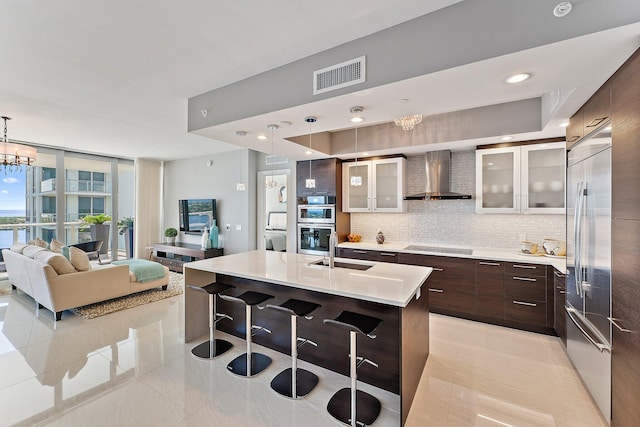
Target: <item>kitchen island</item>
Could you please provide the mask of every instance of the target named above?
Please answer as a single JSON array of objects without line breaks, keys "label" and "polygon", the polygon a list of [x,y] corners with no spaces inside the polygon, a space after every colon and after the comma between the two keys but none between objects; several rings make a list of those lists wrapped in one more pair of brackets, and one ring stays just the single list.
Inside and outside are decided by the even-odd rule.
[{"label": "kitchen island", "polygon": [[[301,320],[298,324],[298,335],[316,342],[318,347],[304,346],[299,349],[299,358],[314,364],[345,375],[349,373],[349,332],[326,326],[322,320],[337,317],[344,309],[380,318],[382,322],[375,332],[377,339],[358,337],[358,354],[379,364],[378,368],[365,364],[357,371],[359,380],[400,395],[401,399],[401,419],[404,424],[428,356],[429,345],[428,293],[423,286],[433,269],[426,267],[337,259],[336,263],[343,262],[368,270],[337,267],[332,269],[315,263],[323,258],[316,256],[269,251],[252,251],[184,264],[185,284],[203,286],[215,281],[237,287],[227,294],[235,295],[251,290],[269,294],[275,297],[268,303],[279,304],[290,298],[294,298],[318,303],[322,306],[314,312],[312,320]],[[274,310],[254,310],[253,323],[269,329],[274,333],[254,335],[254,342],[286,354],[290,353],[290,319]],[[185,292],[185,342],[205,337],[208,330],[208,299],[200,293],[187,288]],[[219,300],[218,311],[232,316],[234,321],[221,321],[218,325],[219,330],[245,338],[244,306]]]}]

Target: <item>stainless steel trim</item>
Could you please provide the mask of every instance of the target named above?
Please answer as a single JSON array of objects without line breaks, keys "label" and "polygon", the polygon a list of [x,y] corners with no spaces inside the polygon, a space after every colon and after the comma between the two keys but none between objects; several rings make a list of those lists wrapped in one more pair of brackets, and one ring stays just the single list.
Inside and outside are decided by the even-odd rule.
[{"label": "stainless steel trim", "polygon": [[432,267],[433,271],[437,271],[441,272],[445,270],[441,268]]},{"label": "stainless steel trim", "polygon": [[532,269],[537,269],[537,267],[536,266],[532,266],[524,265],[514,264],[513,267],[515,268]]},{"label": "stainless steel trim", "polygon": [[359,250],[354,249],[353,251],[354,253],[363,254],[367,254],[368,252],[369,251]]},{"label": "stainless steel trim", "polygon": [[537,305],[538,304],[525,302],[514,300],[511,302],[514,304],[528,306],[533,307],[537,307]]},{"label": "stainless steel trim", "polygon": [[565,306],[565,310],[567,313],[569,318],[577,328],[578,328],[585,338],[601,352],[608,351],[606,352],[611,352],[611,347],[605,344],[599,343],[591,336],[579,322],[577,317],[578,311],[574,308]]},{"label": "stainless steel trim", "polygon": [[383,256],[388,256],[393,257],[397,255],[396,253],[389,253],[381,252],[380,255]]},{"label": "stainless steel trim", "polygon": [[481,265],[494,266],[498,266],[502,265],[500,263],[488,262],[479,261],[480,266]]},{"label": "stainless steel trim", "polygon": [[529,278],[514,276],[511,277],[515,280],[525,281],[534,282],[535,282],[538,280],[534,278]]},{"label": "stainless steel trim", "polygon": [[626,333],[635,333],[632,330],[621,327],[616,321],[618,321],[621,319],[616,319],[612,317],[607,317],[607,318],[610,322],[612,324],[620,331]]},{"label": "stainless steel trim", "polygon": [[429,292],[443,293],[444,291],[442,289],[428,288]]}]

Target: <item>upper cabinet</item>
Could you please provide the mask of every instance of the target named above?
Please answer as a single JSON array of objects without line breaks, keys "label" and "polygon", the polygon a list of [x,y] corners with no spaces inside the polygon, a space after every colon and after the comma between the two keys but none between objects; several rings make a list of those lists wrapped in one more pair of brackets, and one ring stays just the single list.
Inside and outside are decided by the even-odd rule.
[{"label": "upper cabinet", "polygon": [[611,94],[611,83],[608,81],[572,116],[566,129],[566,133],[567,149],[572,146],[601,125],[611,118],[612,107]]},{"label": "upper cabinet", "polygon": [[403,200],[405,192],[405,172],[406,158],[387,158],[382,159],[352,162],[346,162],[342,164],[343,172],[343,197],[342,212],[378,212],[382,213],[406,211],[406,204]]},{"label": "upper cabinet", "polygon": [[561,214],[565,212],[565,142],[538,144],[501,148],[476,150],[476,184],[477,188],[476,209],[477,213],[528,213]]},{"label": "upper cabinet", "polygon": [[[340,175],[341,169],[339,169],[339,160],[335,158],[322,159],[307,161],[298,161],[296,171],[296,196],[320,195],[325,196],[336,196],[338,179]],[[314,186],[307,186],[308,180],[314,180]]]}]

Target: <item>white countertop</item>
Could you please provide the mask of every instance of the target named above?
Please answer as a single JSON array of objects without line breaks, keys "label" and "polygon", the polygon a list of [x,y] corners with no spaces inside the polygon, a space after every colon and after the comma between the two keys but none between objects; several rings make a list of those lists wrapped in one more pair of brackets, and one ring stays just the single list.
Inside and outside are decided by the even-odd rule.
[{"label": "white countertop", "polygon": [[[441,256],[475,259],[481,259],[514,262],[523,262],[537,264],[551,265],[562,273],[566,273],[566,258],[555,258],[544,256],[529,256],[521,255],[517,249],[510,250],[487,248],[464,247],[457,245],[448,245],[408,242],[387,242],[380,244],[374,241],[363,241],[359,242],[344,242],[339,244],[338,247],[355,249],[410,253]],[[410,245],[418,245],[436,247],[463,249],[468,249],[472,250],[472,255],[441,252],[432,252],[408,250],[404,249]]]},{"label": "white countertop", "polygon": [[331,269],[327,267],[309,264],[322,259],[322,257],[292,253],[259,250],[218,257],[205,259],[185,264],[185,268],[190,268],[298,288],[402,307],[407,305],[432,272],[431,267],[425,267],[337,258],[334,260],[354,264],[373,265],[370,269],[364,271],[342,268]]}]

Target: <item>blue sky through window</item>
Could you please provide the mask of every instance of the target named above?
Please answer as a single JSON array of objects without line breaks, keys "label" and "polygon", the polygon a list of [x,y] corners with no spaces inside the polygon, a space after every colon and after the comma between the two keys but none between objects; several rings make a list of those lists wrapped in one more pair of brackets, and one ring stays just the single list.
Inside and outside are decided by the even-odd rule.
[{"label": "blue sky through window", "polygon": [[17,171],[0,171],[0,210],[25,210],[25,193],[26,169],[22,168]]}]

